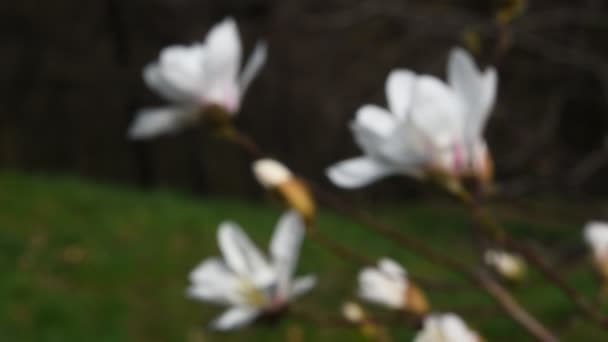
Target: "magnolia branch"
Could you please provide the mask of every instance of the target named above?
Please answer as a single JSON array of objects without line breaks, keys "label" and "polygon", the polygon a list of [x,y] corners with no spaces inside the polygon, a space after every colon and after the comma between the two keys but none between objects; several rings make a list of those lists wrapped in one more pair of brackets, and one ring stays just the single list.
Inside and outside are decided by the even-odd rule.
[{"label": "magnolia branch", "polygon": [[[471,282],[492,296],[507,314],[533,336],[539,340],[549,342],[559,340],[553,334],[531,315],[511,296],[507,290],[490,276],[480,271],[473,270],[464,264],[434,250],[423,242],[402,233],[398,230],[381,223],[371,217],[356,210],[345,204],[313,183],[307,182],[314,194],[319,200],[359,222],[364,227],[391,240],[434,263],[452,271],[462,274]],[[262,157],[264,153],[250,137],[236,130],[231,130],[227,138],[241,147],[255,158]],[[317,232],[313,236],[319,242],[330,249],[334,253],[351,258],[356,254],[349,248]],[[354,257],[359,261],[369,261],[365,258]]]},{"label": "magnolia branch", "polygon": [[503,229],[494,218],[485,211],[479,202],[467,193],[461,193],[459,197],[468,206],[474,219],[479,223],[479,226],[484,233],[495,242],[509,249],[522,255],[530,265],[540,271],[543,276],[550,281],[566,295],[575,305],[580,312],[594,321],[604,328],[608,328],[608,319],[593,307],[587,299],[583,296],[571,285],[565,280],[531,247],[516,240],[507,234],[506,230]]}]

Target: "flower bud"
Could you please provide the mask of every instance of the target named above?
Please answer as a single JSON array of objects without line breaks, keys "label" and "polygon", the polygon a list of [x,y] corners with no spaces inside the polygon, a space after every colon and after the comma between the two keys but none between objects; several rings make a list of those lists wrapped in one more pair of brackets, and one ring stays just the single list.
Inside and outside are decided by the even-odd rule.
[{"label": "flower bud", "polygon": [[276,193],[287,206],[294,209],[299,212],[304,219],[307,225],[313,221],[316,211],[316,207],[311,195],[305,184],[291,173],[291,171],[278,161],[271,159],[261,159],[254,162],[253,167],[253,172],[256,178],[261,185],[268,190]]},{"label": "flower bud", "polygon": [[349,322],[354,323],[362,323],[365,319],[365,313],[362,307],[358,304],[350,301],[343,304],[342,309],[342,314]]},{"label": "flower bud", "polygon": [[404,308],[405,310],[409,311],[418,316],[422,316],[429,312],[430,307],[426,298],[422,290],[416,286],[413,282],[410,282],[409,286],[407,286],[406,291],[404,298],[405,299]]},{"label": "flower bud", "polygon": [[487,250],[484,255],[485,262],[504,278],[511,281],[519,281],[523,279],[526,269],[525,261],[520,257],[504,251],[494,250]]}]

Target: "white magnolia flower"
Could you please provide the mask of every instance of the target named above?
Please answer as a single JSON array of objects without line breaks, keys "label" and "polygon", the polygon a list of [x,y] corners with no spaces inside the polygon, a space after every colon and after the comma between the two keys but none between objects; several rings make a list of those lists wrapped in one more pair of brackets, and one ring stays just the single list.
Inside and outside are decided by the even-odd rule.
[{"label": "white magnolia flower", "polygon": [[584,229],[584,238],[587,243],[590,247],[592,251],[594,256],[597,260],[601,260],[608,259],[608,223],[596,221],[592,221],[587,224]]},{"label": "white magnolia flower", "polygon": [[173,105],[165,107],[144,109],[138,112],[128,131],[129,137],[134,139],[149,138],[177,130],[200,119],[203,112],[211,108],[221,108],[222,113],[233,115],[238,111],[244,93],[265,62],[267,53],[265,42],[259,42],[248,62],[240,74],[242,48],[236,23],[233,18],[228,18],[212,27],[204,42],[198,42],[188,46],[176,45],[165,48],[161,51],[158,61],[150,64],[144,68],[143,75],[145,83]]},{"label": "white magnolia flower", "polygon": [[428,309],[428,305],[423,294],[407,277],[406,271],[396,262],[387,258],[383,258],[378,263],[378,268],[368,267],[362,270],[359,275],[359,296],[368,301],[385,306],[392,309],[403,310],[408,310],[420,314],[425,313]]},{"label": "white magnolia flower", "polygon": [[295,270],[304,233],[303,222],[297,213],[291,211],[286,213],[280,218],[270,243],[270,261],[264,257],[238,225],[231,222],[225,222],[220,225],[218,232],[218,241],[224,260],[217,258],[211,258],[204,261],[194,269],[190,275],[191,286],[187,290],[189,296],[200,300],[230,306],[228,310],[212,323],[212,327],[221,330],[234,329],[249,323],[260,315],[276,313],[285,308],[289,301],[311,289],[316,282],[315,276],[307,276],[291,280]]},{"label": "white magnolia flower", "polygon": [[509,280],[520,280],[524,275],[526,267],[525,262],[521,257],[501,250],[486,250],[484,254],[484,262],[495,269],[498,274]]},{"label": "white magnolia flower", "polygon": [[486,180],[491,173],[491,161],[482,133],[495,99],[497,76],[495,69],[491,67],[482,72],[478,70],[471,56],[464,49],[454,48],[450,55],[448,65],[448,84],[444,83],[435,77],[427,75],[417,75],[408,70],[400,69],[391,72],[385,86],[389,110],[373,105],[365,105],[359,109],[351,127],[356,142],[364,152],[364,156],[339,162],[328,169],[327,174],[334,184],[346,188],[355,188],[367,185],[383,177],[394,174],[407,174],[421,179],[429,172],[445,174],[458,177],[474,175]]},{"label": "white magnolia flower", "polygon": [[428,316],[424,319],[423,328],[414,338],[414,342],[478,342],[482,341],[479,335],[474,331],[468,328],[464,321],[458,316],[449,312],[448,314],[433,314]]}]

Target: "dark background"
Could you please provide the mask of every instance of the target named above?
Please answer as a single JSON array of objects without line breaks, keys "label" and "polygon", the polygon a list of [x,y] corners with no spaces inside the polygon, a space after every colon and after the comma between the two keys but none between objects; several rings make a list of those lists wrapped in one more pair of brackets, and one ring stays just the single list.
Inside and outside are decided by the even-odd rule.
[{"label": "dark background", "polygon": [[[324,183],[323,168],[336,161],[359,154],[346,125],[358,107],[366,102],[384,105],[384,81],[391,68],[404,67],[443,77],[447,55],[452,45],[478,46],[477,56],[481,65],[496,64],[500,75],[498,101],[486,134],[497,165],[497,178],[503,194],[518,195],[551,192],[600,195],[608,192],[608,153],[604,148],[608,122],[607,104],[608,92],[608,7],[605,1],[530,1],[524,9],[512,11],[514,19],[504,26],[496,23],[495,14],[511,1],[402,1],[188,0],[25,0],[0,2],[0,168],[81,176],[103,181],[149,187],[166,187],[204,194],[257,194],[259,190],[249,174],[249,161],[242,151],[197,128],[142,144],[126,141],[125,132],[135,109],[164,102],[146,88],[141,79],[141,67],[155,59],[160,49],[168,44],[186,44],[203,39],[210,26],[230,14],[238,20],[247,56],[257,38],[266,38],[270,49],[267,64],[248,92],[236,124],[256,138],[261,146],[298,172]],[[393,178],[371,187],[370,193],[388,195],[419,192],[412,180]]]}]

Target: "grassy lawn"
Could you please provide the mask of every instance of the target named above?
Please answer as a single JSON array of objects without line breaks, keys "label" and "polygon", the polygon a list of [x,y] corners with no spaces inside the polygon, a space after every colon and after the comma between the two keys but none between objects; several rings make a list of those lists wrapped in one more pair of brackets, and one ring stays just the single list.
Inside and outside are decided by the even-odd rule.
[{"label": "grassy lawn", "polygon": [[[250,340],[359,341],[366,340],[349,327],[333,322],[343,301],[355,298],[357,266],[335,257],[308,240],[303,247],[298,274],[316,273],[321,281],[314,290],[295,304],[294,309],[298,314],[276,323],[248,328],[234,333],[213,333],[205,325],[222,310],[216,307],[187,299],[184,295],[189,271],[204,258],[218,254],[215,237],[217,224],[228,218],[240,223],[255,241],[265,248],[281,210],[276,204],[247,202],[233,199],[200,199],[164,192],[140,192],[112,186],[102,186],[75,180],[0,173],[0,341],[238,341]],[[402,262],[410,273],[420,278],[434,307],[441,311],[452,310],[460,313],[490,341],[530,341],[526,333],[497,309],[493,301],[470,286],[461,278],[416,257],[389,241],[371,235],[355,223],[330,212],[323,212],[319,221],[320,230],[374,257],[390,256]],[[375,214],[427,240],[447,253],[472,260],[474,256],[466,213],[454,206],[434,203],[417,203],[375,208]],[[548,325],[557,328],[565,341],[607,341],[608,336],[581,319],[574,317],[571,303],[534,273],[525,282],[514,288],[514,293]],[[582,247],[579,226],[557,222],[545,226],[531,225],[526,219],[508,219],[508,227],[516,234],[536,238],[546,245]],[[592,299],[596,291],[595,280],[584,259],[564,265],[564,275]],[[390,331],[395,340],[409,340],[413,332],[407,325],[393,324]],[[367,305],[374,314],[389,317],[388,312]],[[311,322],[311,316],[322,322]]]}]

